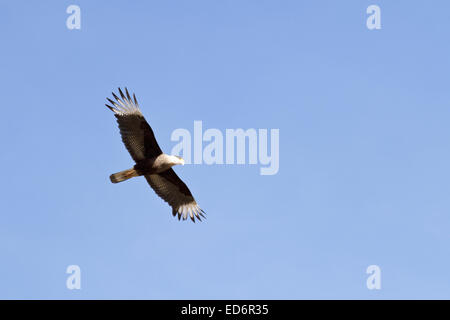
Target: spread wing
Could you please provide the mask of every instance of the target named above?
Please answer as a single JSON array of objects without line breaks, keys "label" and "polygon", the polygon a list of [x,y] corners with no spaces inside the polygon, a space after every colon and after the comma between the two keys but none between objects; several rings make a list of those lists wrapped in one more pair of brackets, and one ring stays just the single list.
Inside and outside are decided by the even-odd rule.
[{"label": "spread wing", "polygon": [[125,87],[126,97],[119,87],[120,98],[113,93],[112,94],[117,101],[114,101],[108,98],[107,99],[112,105],[105,104],[109,109],[113,111],[118,123],[122,140],[135,162],[148,158],[153,158],[163,153],[156,140],[152,129],[145,119],[139,108],[138,103],[134,94],[133,95],[133,101],[127,89]]},{"label": "spread wing", "polygon": [[161,173],[157,174],[146,175],[145,178],[157,194],[160,197],[172,207],[172,213],[174,217],[177,213],[179,220],[183,215],[183,220],[186,220],[189,214],[191,220],[195,222],[194,216],[201,222],[200,216],[205,217],[202,213],[206,213],[199,207],[185,183],[181,180],[173,170],[174,169],[170,169]]}]

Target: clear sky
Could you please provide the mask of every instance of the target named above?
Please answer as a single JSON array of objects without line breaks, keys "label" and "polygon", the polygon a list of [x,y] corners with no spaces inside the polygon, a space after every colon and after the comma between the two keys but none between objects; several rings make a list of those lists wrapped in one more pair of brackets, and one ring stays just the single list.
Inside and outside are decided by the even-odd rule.
[{"label": "clear sky", "polygon": [[[365,299],[418,298],[450,298],[450,92],[449,1],[267,1],[263,0],[227,1],[0,1],[0,76],[2,121],[1,133],[0,298],[80,299],[113,298],[173,299],[260,298],[272,299],[347,298]],[[103,105],[116,87],[125,86],[136,93],[142,109],[164,151],[169,153],[175,144],[169,137],[177,127],[193,131],[194,120],[202,121],[203,129],[280,129],[280,165],[277,175],[260,175],[260,165],[186,165],[175,168],[209,216],[205,223],[180,222],[172,217],[170,207],[155,195],[142,177],[114,185],[109,182],[109,174],[132,167],[133,163],[122,143],[113,114]],[[66,289],[66,267],[77,264],[81,269],[81,290]],[[81,30],[66,28],[67,7],[73,3],[81,7]],[[373,3],[381,8],[381,30],[368,30],[366,8]],[[381,268],[381,290],[368,290],[366,269],[371,264]]]}]

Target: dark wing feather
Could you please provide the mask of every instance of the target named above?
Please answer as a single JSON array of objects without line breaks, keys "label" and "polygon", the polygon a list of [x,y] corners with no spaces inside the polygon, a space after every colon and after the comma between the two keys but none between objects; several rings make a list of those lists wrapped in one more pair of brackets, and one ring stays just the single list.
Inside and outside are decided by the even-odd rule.
[{"label": "dark wing feather", "polygon": [[159,196],[172,207],[172,213],[174,216],[178,213],[178,220],[183,216],[183,221],[190,215],[191,220],[195,222],[195,217],[201,221],[200,216],[205,217],[203,214],[204,212],[197,204],[190,191],[186,185],[171,168],[168,170],[158,174],[146,175],[145,178],[156,193]]},{"label": "dark wing feather", "polygon": [[136,99],[133,93],[134,102],[131,98],[126,88],[126,97],[119,87],[120,98],[113,93],[112,93],[116,101],[106,98],[113,106],[107,105],[106,106],[113,111],[117,120],[123,142],[135,162],[148,158],[153,158],[163,153],[156,140],[152,129],[145,119],[140,110]]}]

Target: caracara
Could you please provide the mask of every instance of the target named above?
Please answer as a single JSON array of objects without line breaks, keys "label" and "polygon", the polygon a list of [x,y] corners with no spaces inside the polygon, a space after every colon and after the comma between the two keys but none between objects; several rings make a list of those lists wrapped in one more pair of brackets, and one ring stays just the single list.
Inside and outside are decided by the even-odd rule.
[{"label": "caracara", "polygon": [[181,157],[164,154],[156,141],[153,131],[145,119],[141,112],[136,98],[133,93],[133,100],[125,87],[126,97],[119,87],[120,99],[116,94],[112,93],[116,101],[107,98],[111,105],[105,104],[109,109],[113,111],[118,123],[122,140],[131,156],[136,163],[133,168],[110,175],[110,179],[112,183],[118,183],[139,176],[144,176],[157,195],[171,206],[173,216],[178,215],[178,219],[186,220],[188,216],[195,222],[195,218],[201,221],[200,216],[204,217],[204,211],[199,207],[185,183],[180,179],[171,167],[178,164],[184,165],[184,161]]}]

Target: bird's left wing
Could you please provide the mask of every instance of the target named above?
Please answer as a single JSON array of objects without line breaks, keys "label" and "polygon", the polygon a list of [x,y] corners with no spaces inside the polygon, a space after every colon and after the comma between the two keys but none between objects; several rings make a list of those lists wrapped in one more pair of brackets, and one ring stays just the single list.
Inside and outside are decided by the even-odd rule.
[{"label": "bird's left wing", "polygon": [[117,101],[114,101],[108,98],[107,99],[112,105],[105,104],[109,109],[113,111],[117,120],[123,142],[135,162],[148,158],[152,158],[160,155],[162,151],[155,138],[153,131],[141,112],[136,98],[133,93],[133,100],[125,87],[126,97],[119,87],[120,98],[112,92],[112,94]]},{"label": "bird's left wing", "polygon": [[204,212],[197,204],[190,191],[186,185],[171,168],[170,169],[161,173],[157,174],[146,175],[145,178],[157,194],[172,207],[172,212],[173,216],[177,215],[179,220],[182,216],[185,221],[189,214],[191,220],[195,222],[195,217],[201,222],[200,216],[205,217],[203,214]]}]

